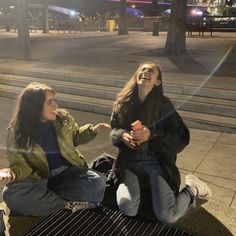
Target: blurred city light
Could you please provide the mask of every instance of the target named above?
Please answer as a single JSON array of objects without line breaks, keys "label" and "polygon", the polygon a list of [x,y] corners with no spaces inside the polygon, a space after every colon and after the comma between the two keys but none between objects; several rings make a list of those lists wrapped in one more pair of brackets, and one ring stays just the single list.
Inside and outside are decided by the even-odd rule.
[{"label": "blurred city light", "polygon": [[75,11],[71,10],[70,13],[71,18],[72,17],[76,16],[77,13]]},{"label": "blurred city light", "polygon": [[198,16],[202,16],[203,14],[203,12],[201,10],[197,9],[193,9],[191,12],[192,15]]}]

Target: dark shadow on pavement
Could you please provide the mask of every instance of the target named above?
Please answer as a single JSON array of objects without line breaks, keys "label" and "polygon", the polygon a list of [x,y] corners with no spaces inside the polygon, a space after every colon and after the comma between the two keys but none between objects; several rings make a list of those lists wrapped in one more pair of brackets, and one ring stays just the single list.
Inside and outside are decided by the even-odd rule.
[{"label": "dark shadow on pavement", "polygon": [[236,70],[234,69],[236,64],[236,45],[233,45],[231,49],[231,50],[226,58],[222,63],[219,68],[215,73],[214,75],[217,76],[223,76],[232,77],[236,77]]},{"label": "dark shadow on pavement", "polygon": [[195,60],[188,54],[181,56],[173,56],[169,57],[167,55],[163,54],[163,48],[160,48],[156,49],[151,49],[135,53],[131,54],[134,55],[146,57],[153,57],[154,61],[157,57],[168,57],[169,60],[177,67],[180,73],[197,74],[207,74],[211,73],[206,69],[208,68],[205,67],[200,63]]},{"label": "dark shadow on pavement", "polygon": [[188,55],[184,55],[186,56],[168,57],[168,58],[179,70],[180,73],[193,74],[201,74],[205,75],[209,74],[209,72],[206,67],[205,67],[200,63],[195,60],[190,56]]},{"label": "dark shadow on pavement", "polygon": [[194,210],[179,220],[176,224],[180,226],[193,231],[202,235],[209,236],[233,236],[233,234],[216,218],[206,210],[204,208],[200,207],[200,208]]},{"label": "dark shadow on pavement", "polygon": [[[208,204],[210,203],[205,200],[204,200],[198,199],[196,203],[196,208],[192,208],[185,216],[181,218],[175,223],[173,224],[195,233],[196,233],[201,236],[233,236],[233,234],[228,230],[226,226],[221,223],[218,219],[204,208],[202,207],[204,203]],[[146,197],[142,194],[143,200],[145,202],[141,207],[139,213],[139,217],[145,221],[157,222],[154,213],[152,209],[152,206],[150,198],[151,195],[148,189],[145,189],[145,194],[147,194]],[[215,210],[215,204],[218,204],[214,202],[211,207],[210,209]]]}]

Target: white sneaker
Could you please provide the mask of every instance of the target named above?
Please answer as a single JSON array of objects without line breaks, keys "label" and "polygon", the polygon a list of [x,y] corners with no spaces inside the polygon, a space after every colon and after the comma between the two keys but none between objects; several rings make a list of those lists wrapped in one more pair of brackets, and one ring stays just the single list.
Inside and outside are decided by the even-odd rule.
[{"label": "white sneaker", "polygon": [[83,210],[97,207],[98,205],[88,202],[67,202],[66,207],[65,205],[65,209],[70,209],[72,212],[73,213],[79,210]]},{"label": "white sneaker", "polygon": [[212,192],[210,188],[206,183],[201,180],[196,176],[192,174],[189,174],[185,176],[185,184],[189,186],[193,192],[195,196],[199,197],[198,198],[207,200],[211,198],[212,196]]}]

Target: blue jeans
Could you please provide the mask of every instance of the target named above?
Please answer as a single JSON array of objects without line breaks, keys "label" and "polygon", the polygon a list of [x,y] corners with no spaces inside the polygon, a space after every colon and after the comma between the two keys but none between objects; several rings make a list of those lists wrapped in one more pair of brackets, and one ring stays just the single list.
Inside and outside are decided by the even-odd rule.
[{"label": "blue jeans", "polygon": [[78,167],[74,166],[75,167],[70,167],[65,170],[59,175],[40,180],[27,179],[23,180],[15,181],[6,185],[6,186],[3,190],[3,199],[9,208],[24,215],[39,216],[46,216],[60,209],[64,209],[66,201],[79,201],[88,202],[96,204],[100,203],[103,199],[104,191],[105,191],[106,179],[104,175],[93,170]]},{"label": "blue jeans", "polygon": [[134,156],[127,159],[125,172],[124,177],[122,182],[119,186],[117,192],[117,203],[120,210],[126,215],[130,216],[134,216],[137,214],[140,202],[140,185],[138,177],[145,177],[148,181],[148,185],[150,186],[152,197],[152,204],[155,215],[158,220],[167,223],[173,223],[186,214],[190,207],[191,197],[191,193],[185,188],[177,194],[175,194],[163,177],[165,176],[158,161],[154,155],[147,151],[140,151]]}]

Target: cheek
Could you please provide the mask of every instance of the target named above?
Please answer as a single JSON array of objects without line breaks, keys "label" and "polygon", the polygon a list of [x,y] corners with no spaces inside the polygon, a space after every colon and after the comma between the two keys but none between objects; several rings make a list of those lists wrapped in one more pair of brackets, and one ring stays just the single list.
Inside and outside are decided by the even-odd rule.
[{"label": "cheek", "polygon": [[42,112],[42,116],[48,116],[48,115],[50,111],[47,107],[44,107],[43,111]]}]

